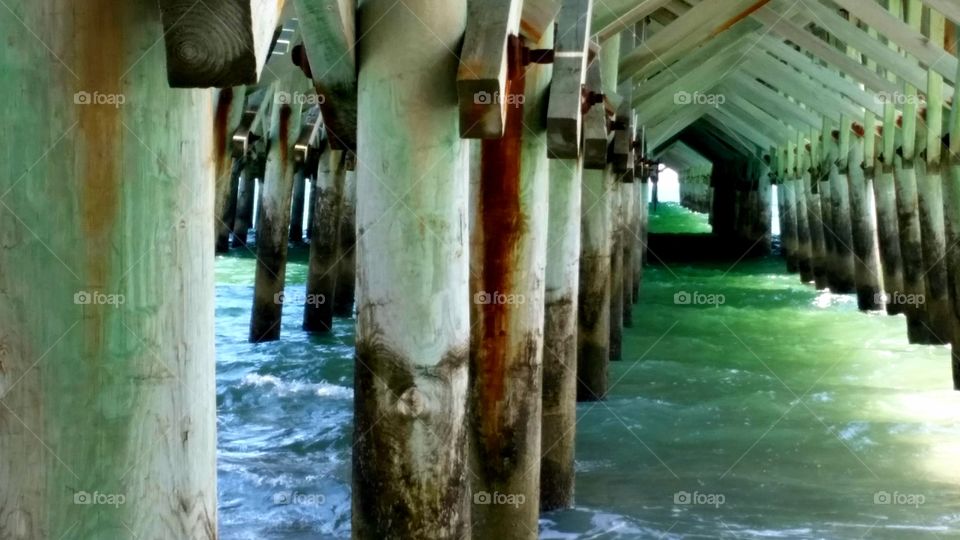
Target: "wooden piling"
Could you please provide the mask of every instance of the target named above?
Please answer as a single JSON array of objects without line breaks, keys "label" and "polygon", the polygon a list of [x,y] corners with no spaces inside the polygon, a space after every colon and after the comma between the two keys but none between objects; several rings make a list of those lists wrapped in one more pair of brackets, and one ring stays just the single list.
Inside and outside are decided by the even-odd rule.
[{"label": "wooden piling", "polygon": [[544,340],[542,397],[543,401],[542,448],[540,494],[540,509],[544,511],[570,507],[573,503],[577,375],[577,325],[580,255],[581,182],[583,171],[582,159],[564,160],[550,160],[549,208],[545,289]]},{"label": "wooden piling", "polygon": [[856,292],[852,223],[850,211],[850,200],[848,166],[852,119],[846,115],[840,115],[839,132],[835,139],[831,137],[831,156],[835,158],[830,167],[830,194],[832,230],[834,237],[833,278],[830,286],[833,293],[847,294]]},{"label": "wooden piling", "polygon": [[295,173],[293,184],[293,188],[289,234],[289,242],[296,244],[302,244],[304,236],[304,228],[303,218],[305,206],[306,188],[307,176],[305,167],[297,167]]},{"label": "wooden piling", "polygon": [[15,4],[0,20],[4,40],[1,115],[12,126],[0,138],[5,149],[0,176],[0,471],[0,538],[15,540],[53,539],[164,538],[208,540],[217,536],[216,427],[214,344],[214,187],[215,180],[214,105],[211,91],[169,89],[163,52],[152,48],[164,36],[156,1],[52,1]]},{"label": "wooden piling", "polygon": [[[473,491],[472,526],[475,537],[507,539],[534,539],[538,537],[540,482],[545,273],[546,266],[549,168],[546,143],[546,98],[552,66],[533,63],[524,67],[521,39],[511,36],[508,51],[506,118],[502,138],[482,140],[479,173],[471,183],[471,299],[470,398],[470,465]],[[552,49],[553,33],[551,26],[539,43],[528,43],[531,49]]]},{"label": "wooden piling", "polygon": [[828,289],[828,260],[826,251],[825,234],[821,205],[820,186],[819,182],[821,166],[819,156],[819,138],[816,129],[811,129],[809,136],[809,148],[805,153],[806,166],[805,179],[808,184],[806,188],[806,204],[811,241],[811,261],[816,289],[821,290]]},{"label": "wooden piling", "polygon": [[[343,189],[341,222],[339,236],[339,258],[333,309],[335,315],[343,317],[352,317],[354,313],[357,262],[355,248],[357,235],[356,212],[357,181],[355,171],[347,170]],[[355,159],[354,156],[346,155],[347,160]]]},{"label": "wooden piling", "polygon": [[[458,64],[456,53],[466,24],[467,0],[451,0],[441,4],[424,0],[408,1],[398,8],[394,0],[367,0],[359,5],[357,33],[365,37],[359,42],[358,117],[357,142],[364,161],[358,168],[357,226],[365,233],[358,238],[359,281],[355,371],[352,497],[352,535],[357,539],[408,538],[460,539],[470,536],[469,483],[466,462],[468,361],[470,332],[468,296],[467,158],[459,133],[455,82]],[[397,207],[396,193],[405,193],[409,209]]]},{"label": "wooden piling", "polygon": [[[948,295],[948,284],[942,189],[943,180],[941,172],[943,113],[943,77],[933,69],[929,69],[924,129],[918,131],[918,147],[917,188],[919,217],[921,229],[923,272],[926,293],[924,305],[932,341],[936,343],[950,343],[952,331],[950,323],[951,311]],[[928,23],[927,36],[932,43],[944,43],[945,20],[942,14],[928,9]]]},{"label": "wooden piling", "polygon": [[226,253],[229,249],[231,245],[230,237],[233,230],[233,225],[236,219],[239,183],[241,174],[244,167],[242,160],[238,159],[234,159],[232,163],[232,169],[226,189],[225,200],[222,211],[215,223],[215,230],[217,233],[216,246],[215,251],[218,253]]},{"label": "wooden piling", "polygon": [[873,156],[875,145],[875,117],[868,111],[865,118],[865,133],[851,142],[848,161],[848,176],[853,246],[855,262],[855,279],[858,308],[863,311],[883,309],[883,299],[879,263],[879,254],[876,242],[876,223],[872,205]]},{"label": "wooden piling", "polygon": [[247,246],[249,231],[253,223],[254,207],[255,203],[257,179],[261,177],[265,168],[265,157],[255,152],[249,152],[243,161],[244,165],[238,189],[237,214],[235,218],[233,233],[233,247],[243,247]]},{"label": "wooden piling", "polygon": [[[263,181],[260,222],[257,232],[257,258],[253,305],[251,317],[249,338],[251,342],[261,342],[277,340],[280,336],[288,242],[293,183],[297,167],[303,165],[294,163],[293,154],[293,145],[300,130],[301,106],[296,104],[279,103],[271,108],[270,141]],[[294,76],[303,77],[299,72],[294,72],[289,79],[282,82],[282,88],[288,88],[291,93],[298,83]]]},{"label": "wooden piling", "polygon": [[578,401],[592,401],[604,399],[606,395],[608,363],[610,344],[610,281],[609,277],[612,251],[610,225],[612,209],[611,191],[613,181],[612,172],[608,169],[585,169],[583,173],[582,191],[581,236],[581,261],[579,270],[577,396]]},{"label": "wooden piling", "polygon": [[303,329],[309,332],[328,332],[333,328],[333,304],[339,272],[340,248],[340,231],[343,208],[343,195],[346,173],[344,158],[344,151],[331,149],[325,153],[318,168],[315,184],[314,228],[311,234],[309,262],[306,289],[306,301],[304,307]]},{"label": "wooden piling", "polygon": [[904,273],[904,287],[902,291],[888,291],[888,301],[902,303],[902,308],[907,320],[908,338],[911,343],[932,343],[934,339],[922,303],[927,291],[924,277],[921,223],[920,223],[915,149],[917,136],[917,90],[908,85],[902,119],[901,154],[895,161],[895,181],[900,247]]},{"label": "wooden piling", "polygon": [[622,359],[623,314],[624,305],[623,298],[624,294],[623,285],[623,265],[624,237],[622,213],[622,197],[621,193],[623,185],[617,175],[613,172],[614,178],[610,189],[611,207],[610,226],[611,236],[610,291],[611,299],[609,307],[610,311],[610,342],[609,353],[611,361],[618,361]]},{"label": "wooden piling", "polygon": [[[901,255],[895,180],[896,136],[896,109],[891,100],[884,104],[884,115],[881,141],[882,149],[875,158],[874,193],[878,243],[885,296],[886,301],[892,299],[895,294],[903,294],[904,288],[903,260]],[[885,301],[885,307],[888,314],[893,315],[903,313],[904,303]]]},{"label": "wooden piling", "polygon": [[805,283],[814,281],[812,246],[809,217],[807,205],[807,192],[809,183],[804,174],[804,169],[806,168],[804,146],[804,139],[802,133],[798,132],[796,144],[790,144],[790,150],[792,157],[790,162],[792,166],[788,172],[788,178],[792,178],[792,194],[795,200],[797,227],[797,258],[801,281]]},{"label": "wooden piling", "polygon": [[[622,323],[624,328],[633,328],[633,306],[635,302],[634,289],[634,255],[637,232],[635,228],[636,198],[636,189],[639,184],[634,180],[628,183],[623,184],[622,188],[623,244],[623,256],[622,273],[623,279],[622,292],[623,296],[622,307]],[[633,172],[627,173],[632,176]]]}]

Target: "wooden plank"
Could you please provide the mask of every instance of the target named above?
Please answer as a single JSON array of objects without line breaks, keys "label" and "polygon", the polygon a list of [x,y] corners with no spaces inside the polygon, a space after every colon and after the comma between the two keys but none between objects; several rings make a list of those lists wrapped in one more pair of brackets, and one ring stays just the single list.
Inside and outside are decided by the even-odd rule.
[{"label": "wooden plank", "polygon": [[459,101],[461,138],[502,138],[506,115],[508,39],[518,31],[523,0],[470,0],[467,23],[457,76],[457,91]]},{"label": "wooden plank", "polygon": [[331,147],[337,149],[356,150],[357,101],[356,24],[355,20],[356,0],[293,0],[299,21],[300,31],[309,61],[307,70],[312,78],[318,96],[325,127]]},{"label": "wooden plank", "polygon": [[574,159],[579,156],[582,136],[582,106],[583,86],[586,80],[588,51],[593,4],[593,0],[564,0],[558,19],[558,27],[553,69],[553,78],[550,89],[547,117],[547,136],[548,154],[551,158]]},{"label": "wooden plank", "polygon": [[257,83],[269,53],[285,0],[159,0],[167,60],[168,83],[172,87],[225,87]]},{"label": "wooden plank", "polygon": [[548,28],[553,25],[561,8],[561,2],[557,0],[524,0],[519,30],[521,35],[531,43],[537,43],[541,41]]}]

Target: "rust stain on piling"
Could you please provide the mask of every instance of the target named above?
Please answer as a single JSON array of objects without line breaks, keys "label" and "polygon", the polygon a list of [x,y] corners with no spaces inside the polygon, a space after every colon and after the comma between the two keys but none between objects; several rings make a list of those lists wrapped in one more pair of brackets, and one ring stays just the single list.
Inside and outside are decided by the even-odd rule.
[{"label": "rust stain on piling", "polygon": [[217,165],[217,177],[218,179],[223,175],[227,160],[228,139],[231,135],[228,131],[228,123],[234,97],[234,92],[232,88],[223,88],[219,93],[216,107],[214,123],[214,133],[215,137],[214,142],[215,153],[214,158]]},{"label": "rust stain on piling", "polygon": [[[521,143],[523,128],[523,114],[522,97],[525,91],[524,72],[519,53],[519,38],[511,37],[507,84],[504,99],[509,100],[503,138],[483,140],[480,188],[479,219],[483,233],[481,290],[488,294],[511,294],[514,286],[512,279],[516,263],[518,244],[524,226],[520,200]],[[509,335],[514,305],[492,298],[490,302],[481,305],[483,339],[475,375],[479,386],[483,391],[479,392],[481,428],[486,440],[495,440],[499,430],[500,412],[504,404],[505,382],[509,374],[508,355],[512,354]]]},{"label": "rust stain on piling", "polygon": [[290,123],[292,114],[292,110],[289,105],[283,104],[279,111],[279,123],[278,144],[280,145],[279,152],[281,167],[281,171],[286,171],[289,161],[289,151]]},{"label": "rust stain on piling", "polygon": [[710,37],[713,37],[727,30],[737,23],[751,15],[769,3],[770,0],[760,0],[753,4],[743,11],[739,13],[719,26],[711,33]]}]

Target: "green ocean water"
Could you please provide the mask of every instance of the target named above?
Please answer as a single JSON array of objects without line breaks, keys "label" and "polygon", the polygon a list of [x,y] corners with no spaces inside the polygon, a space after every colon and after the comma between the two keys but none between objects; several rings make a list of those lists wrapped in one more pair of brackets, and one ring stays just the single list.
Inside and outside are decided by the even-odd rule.
[{"label": "green ocean water", "polygon": [[[646,269],[632,328],[624,331],[624,360],[611,365],[609,400],[578,405],[576,508],[542,515],[540,536],[553,539],[716,538],[960,538],[960,426],[957,414],[960,396],[951,390],[948,349],[907,344],[904,318],[857,312],[854,298],[817,291],[785,272],[782,260],[773,257],[730,265],[653,266]],[[349,538],[350,453],[352,426],[352,320],[338,320],[333,336],[311,337],[298,330],[302,309],[288,305],[281,342],[256,345],[245,343],[252,295],[253,258],[234,255],[218,258],[217,319],[221,537],[248,539]],[[704,218],[675,208],[659,218],[692,230],[702,227]],[[289,287],[303,290],[303,255],[287,271]]]}]

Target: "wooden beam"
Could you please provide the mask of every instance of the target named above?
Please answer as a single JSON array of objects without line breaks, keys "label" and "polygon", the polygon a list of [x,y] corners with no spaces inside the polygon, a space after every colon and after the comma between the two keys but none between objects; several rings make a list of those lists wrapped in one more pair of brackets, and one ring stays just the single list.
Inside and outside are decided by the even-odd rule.
[{"label": "wooden beam", "polygon": [[891,70],[904,80],[915,86],[925,88],[927,83],[927,78],[925,70],[921,68],[913,57],[902,56],[839,15],[833,10],[816,1],[803,4],[813,16],[816,24],[822,27],[848,46],[876,60],[881,65]]},{"label": "wooden beam", "polygon": [[553,158],[573,159],[579,157],[582,135],[582,108],[583,86],[586,81],[587,65],[590,39],[590,23],[592,19],[593,0],[564,0],[558,19],[558,26],[553,69],[553,78],[549,92],[549,101],[547,113],[547,135],[548,155]]},{"label": "wooden beam", "polygon": [[[607,116],[603,102],[592,104],[583,119],[584,141],[584,169],[605,169],[607,161],[607,151],[609,143],[609,138],[607,130]],[[601,63],[599,57],[588,66],[587,81],[588,96],[602,96],[602,82]]]},{"label": "wooden beam", "polygon": [[908,25],[898,18],[891,14],[878,3],[873,1],[851,0],[831,0],[836,4],[853,14],[864,23],[875,29],[889,40],[900,46],[904,51],[941,75],[950,83],[954,83],[958,65],[957,58],[944,49],[942,39],[938,43],[915,31]]},{"label": "wooden beam", "polygon": [[647,40],[633,53],[622,59],[619,77],[623,79],[642,75],[653,64],[668,65],[701,43],[728,29],[759,8],[767,4],[771,0],[706,0],[695,6],[671,24]]},{"label": "wooden beam", "polygon": [[299,21],[301,35],[309,62],[307,70],[312,78],[317,93],[325,127],[331,147],[337,149],[356,150],[357,95],[357,81],[355,13],[356,5],[355,0],[293,0]]},{"label": "wooden beam", "polygon": [[801,52],[786,43],[768,36],[764,36],[758,41],[758,45],[771,54],[788,63],[794,68],[832,90],[841,94],[855,103],[878,115],[883,115],[883,107],[880,99],[863,89],[856,83],[840,76],[835,72],[817,63]]},{"label": "wooden beam", "polygon": [[937,10],[949,19],[956,24],[960,24],[960,5],[954,0],[923,0],[923,3],[933,9]]},{"label": "wooden beam", "polygon": [[[602,11],[598,6],[593,26],[598,29],[597,36],[599,40],[603,41],[619,32],[633,28],[633,26],[665,5],[671,0],[643,0],[639,3],[634,0],[622,0],[618,2],[614,0],[607,0]],[[622,9],[614,9],[614,5]]]},{"label": "wooden beam", "polygon": [[633,103],[638,104],[648,99],[666,86],[695,69],[711,58],[724,53],[734,47],[743,45],[745,41],[755,39],[754,30],[750,25],[737,25],[736,27],[713,40],[701,46],[675,63],[663,69],[652,77],[641,82],[637,85],[633,95]]},{"label": "wooden beam", "polygon": [[818,128],[822,125],[822,118],[816,111],[803,107],[798,103],[792,101],[772,88],[758,81],[753,77],[745,73],[733,73],[725,82],[733,91],[748,98],[755,104],[773,116],[783,119],[799,129],[804,125],[811,127]]},{"label": "wooden beam", "polygon": [[457,78],[457,88],[460,111],[460,130],[462,138],[499,138],[503,136],[507,102],[507,78],[508,40],[518,31],[523,0],[469,0],[469,10]]},{"label": "wooden beam", "polygon": [[521,35],[531,43],[536,43],[540,42],[548,28],[553,25],[561,8],[561,2],[557,0],[524,0],[519,30]]},{"label": "wooden beam", "polygon": [[734,47],[723,54],[712,57],[692,71],[665,87],[656,94],[642,103],[635,104],[639,116],[638,121],[643,124],[655,124],[666,114],[673,110],[678,105],[686,105],[697,104],[705,92],[723,80],[744,58],[739,47]]},{"label": "wooden beam", "polygon": [[855,117],[861,118],[863,114],[863,108],[844,99],[838,98],[836,94],[821,86],[817,88],[815,81],[801,74],[770,56],[755,50],[743,65],[745,71],[780,89],[784,93],[790,95],[826,116],[832,116],[838,113],[845,113]]},{"label": "wooden beam", "polygon": [[806,30],[783,18],[775,11],[768,7],[758,11],[752,16],[771,28],[772,32],[792,42],[859,81],[874,92],[883,92],[891,95],[897,91],[897,86],[881,77]]},{"label": "wooden beam", "polygon": [[270,51],[285,0],[159,0],[166,52],[168,82],[171,87],[225,87],[257,83]]}]

